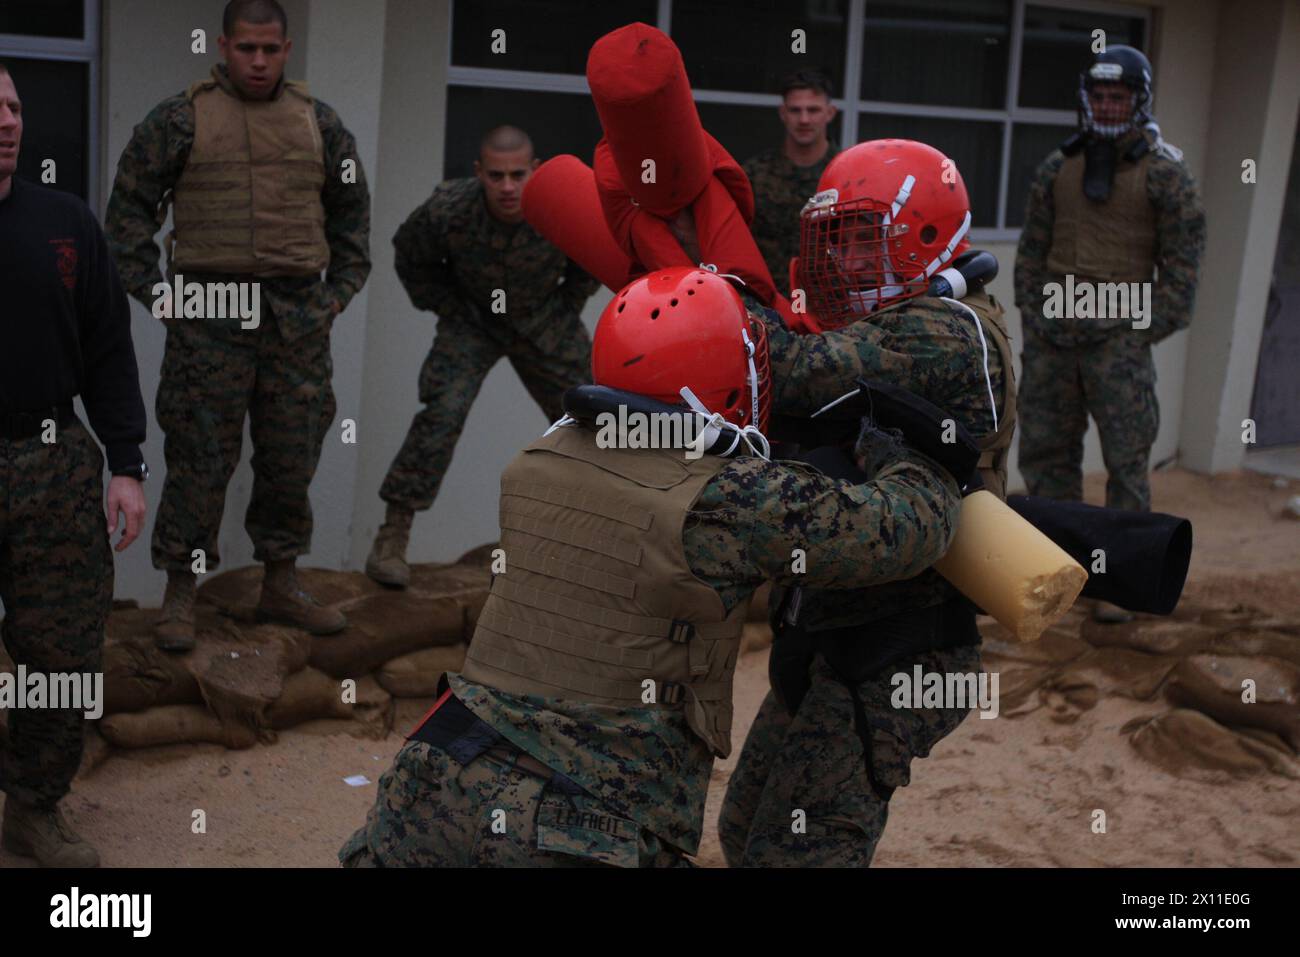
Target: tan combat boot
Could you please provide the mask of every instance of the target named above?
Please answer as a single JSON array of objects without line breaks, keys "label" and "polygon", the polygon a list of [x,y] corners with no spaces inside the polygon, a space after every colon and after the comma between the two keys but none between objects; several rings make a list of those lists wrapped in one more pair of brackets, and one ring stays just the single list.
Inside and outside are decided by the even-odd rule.
[{"label": "tan combat boot", "polygon": [[174,653],[185,653],[195,648],[195,620],[194,605],[196,590],[196,581],[193,573],[182,571],[169,571],[167,584],[160,617],[154,628],[155,644],[159,649]]},{"label": "tan combat boot", "polygon": [[346,618],[338,610],[323,606],[303,590],[296,577],[293,559],[267,562],[257,613],[259,620],[285,624],[300,628],[314,635],[329,635],[343,630],[347,624]]},{"label": "tan combat boot", "polygon": [[98,851],[75,832],[63,817],[59,808],[44,810],[21,802],[10,796],[6,801],[3,825],[0,840],[5,850],[24,857],[35,858],[41,867],[68,867],[87,868],[98,867],[100,862]]},{"label": "tan combat boot", "polygon": [[385,523],[380,527],[365,566],[366,574],[376,582],[398,588],[406,588],[410,580],[410,569],[405,557],[414,512],[389,503],[387,507]]}]

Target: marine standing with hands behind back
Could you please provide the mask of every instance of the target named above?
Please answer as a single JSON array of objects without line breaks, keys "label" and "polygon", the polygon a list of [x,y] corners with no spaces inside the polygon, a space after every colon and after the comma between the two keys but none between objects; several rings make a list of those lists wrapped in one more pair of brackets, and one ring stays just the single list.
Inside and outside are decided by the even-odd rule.
[{"label": "marine standing with hands behind back", "polygon": [[382,584],[402,588],[410,581],[406,553],[414,513],[432,507],[471,407],[488,372],[502,356],[507,357],[530,394],[552,422],[560,417],[563,391],[589,380],[590,338],[580,318],[580,310],[599,284],[522,220],[523,187],[538,164],[528,135],[515,127],[501,125],[483,137],[474,177],[448,180],[408,217],[395,236],[396,270],[415,308],[438,314],[437,336],[418,376],[421,405],[381,487],[379,496],[387,503],[386,516],[366,562],[366,574]]},{"label": "marine standing with hands behind back", "polygon": [[155,236],[173,205],[175,228],[169,239],[169,273],[203,285],[246,284],[260,300],[259,321],[244,328],[239,318],[169,318],[157,403],[157,418],[164,432],[167,473],[153,538],[152,563],[169,575],[156,641],[164,650],[185,652],[194,647],[195,551],[202,550],[207,571],[219,563],[217,540],[228,482],[240,458],[244,417],[251,419],[254,485],[245,522],[257,560],[267,565],[257,614],[319,634],[336,633],[347,625],[341,613],[318,604],[297,582],[295,560],[310,549],[313,519],[308,493],[326,432],[335,415],[329,335],[334,321],[369,275],[369,194],[353,137],[333,110],[282,75],[292,46],[283,9],[275,0],[234,0],[225,7],[220,47],[226,63],[214,66],[210,78],[160,103],[136,129],[120,160],[106,221],[111,247],[128,291],[158,315],[155,288],[162,280]]}]

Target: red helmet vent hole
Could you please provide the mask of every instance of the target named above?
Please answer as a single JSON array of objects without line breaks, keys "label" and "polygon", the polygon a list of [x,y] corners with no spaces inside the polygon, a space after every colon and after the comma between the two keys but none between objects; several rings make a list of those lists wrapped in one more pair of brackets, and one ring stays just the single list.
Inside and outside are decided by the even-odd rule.
[{"label": "red helmet vent hole", "polygon": [[740,395],[739,390],[732,390],[728,395],[725,404],[725,408],[730,408],[736,405],[739,400]]},{"label": "red helmet vent hole", "polygon": [[617,311],[619,313],[623,312],[626,304],[621,302],[618,306]]},{"label": "red helmet vent hole", "polygon": [[687,295],[693,296],[696,292],[693,290],[687,290]]},{"label": "red helmet vent hole", "polygon": [[652,320],[656,320],[659,316],[660,312],[660,308],[656,308],[651,312],[650,317]]},{"label": "red helmet vent hole", "polygon": [[928,245],[933,243],[937,237],[937,230],[935,226],[931,225],[925,225],[920,232],[920,239],[923,244]]},{"label": "red helmet vent hole", "polygon": [[670,301],[670,306],[675,307],[679,304],[679,300],[675,298]]}]

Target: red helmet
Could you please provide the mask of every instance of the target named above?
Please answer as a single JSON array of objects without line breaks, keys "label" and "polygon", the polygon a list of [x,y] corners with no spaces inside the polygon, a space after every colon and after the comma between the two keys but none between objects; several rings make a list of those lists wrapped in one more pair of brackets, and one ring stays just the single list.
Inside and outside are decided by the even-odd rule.
[{"label": "red helmet", "polygon": [[760,320],[750,316],[736,289],[725,278],[699,267],[673,267],[652,272],[631,282],[614,297],[601,315],[592,342],[592,374],[594,383],[654,398],[673,405],[682,405],[681,387],[689,387],[706,408],[741,428],[755,424],[761,432],[766,428],[771,401],[770,376],[765,328]]},{"label": "red helmet", "polygon": [[969,246],[970,206],[966,188],[955,163],[936,149],[914,140],[887,139],[863,142],[837,155],[822,173],[817,194],[810,199],[801,216],[800,286],[806,293],[808,310],[824,328],[837,328],[858,320],[884,306],[926,293],[933,274]]}]

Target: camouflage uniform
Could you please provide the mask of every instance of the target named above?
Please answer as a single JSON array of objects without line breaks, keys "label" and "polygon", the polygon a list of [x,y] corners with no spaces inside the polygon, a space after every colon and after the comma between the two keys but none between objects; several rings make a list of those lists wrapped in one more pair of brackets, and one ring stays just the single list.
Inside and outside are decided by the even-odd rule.
[{"label": "camouflage uniform", "polygon": [[[10,657],[33,673],[86,674],[100,672],[104,626],[113,597],[114,568],[103,510],[103,455],[87,429],[76,418],[59,429],[58,441],[45,445],[39,436],[17,441],[0,440],[0,545],[0,600],[4,603],[3,640]],[[84,712],[70,709],[19,709],[8,712],[9,745],[0,761],[0,788],[17,800],[43,808],[52,807],[67,793],[82,759]]]},{"label": "camouflage uniform", "polygon": [[439,315],[436,338],[419,374],[419,398],[422,405],[380,489],[384,501],[415,511],[428,509],[434,501],[471,406],[489,370],[503,356],[507,357],[532,397],[552,422],[561,417],[561,395],[569,388],[590,380],[590,338],[580,318],[580,310],[599,284],[525,223],[503,224],[489,214],[481,184],[474,177],[441,183],[431,198],[412,213],[394,236],[396,270],[415,307]]},{"label": "camouflage uniform", "polygon": [[1205,236],[1204,212],[1195,183],[1176,149],[1157,143],[1150,133],[1131,132],[1116,145],[1120,154],[1145,134],[1153,149],[1147,169],[1146,194],[1153,208],[1156,225],[1154,259],[1160,273],[1154,284],[1149,329],[1134,330],[1129,319],[1049,319],[1044,316],[1045,285],[1066,280],[1050,270],[1046,264],[1053,240],[1054,208],[1053,187],[1065,157],[1058,148],[1040,166],[1031,189],[1015,267],[1016,303],[1021,312],[1024,329],[1020,407],[1024,410],[1019,465],[1031,495],[1082,501],[1083,442],[1089,413],[1096,420],[1108,475],[1106,506],[1141,511],[1150,510],[1149,457],[1159,424],[1151,346],[1190,324]]},{"label": "camouflage uniform", "polygon": [[800,230],[799,225],[800,213],[808,198],[817,192],[817,184],[825,168],[838,152],[838,147],[832,140],[823,159],[809,166],[797,166],[785,156],[784,148],[779,146],[764,151],[746,161],[742,166],[751,183],[755,198],[755,213],[752,232],[772,276],[780,290],[787,290],[789,282],[789,261],[799,255]]},{"label": "camouflage uniform", "polygon": [[[540,764],[550,774],[525,786],[519,770],[506,762],[480,767],[481,757],[464,766],[420,742],[407,743],[380,781],[378,798],[365,823],[339,852],[345,866],[478,864],[563,866],[589,860],[626,866],[680,864],[698,849],[713,754],[692,731],[681,708],[616,708],[557,698],[512,695],[451,675],[449,690],[496,734]],[[763,580],[855,585],[917,573],[945,549],[960,500],[953,480],[915,452],[893,447],[874,484],[850,485],[803,466],[742,457],[722,463],[687,513],[680,544],[691,572],[717,594],[728,613],[742,605]],[[797,547],[826,557],[802,576],[793,575],[790,558]],[[494,836],[490,823],[494,811],[504,811],[507,834],[522,826],[511,838]]]},{"label": "camouflage uniform", "polygon": [[[857,591],[801,589],[797,631],[781,620],[788,596],[774,590],[775,655],[789,643],[805,643],[809,685],[794,715],[769,691],[750,731],[721,808],[718,834],[730,866],[868,866],[883,830],[893,789],[908,784],[912,759],[922,758],[966,717],[965,709],[893,707],[890,676],[920,663],[925,671],[978,674],[981,669],[977,634],[967,601],[932,568],[910,578]],[[851,389],[856,376],[882,379],[923,395],[978,437],[994,431],[988,384],[998,398],[1000,423],[1007,370],[990,343],[988,383],[984,378],[982,345],[970,315],[937,299],[922,297],[835,331],[805,337],[788,332],[772,312],[765,310],[775,388],[774,411],[805,417]]]},{"label": "camouflage uniform", "polygon": [[[166,320],[168,333],[155,412],[164,434],[167,471],[152,542],[152,561],[158,569],[189,571],[193,549],[203,548],[209,570],[220,563],[217,541],[227,485],[240,457],[244,416],[249,415],[253,448],[254,485],[246,521],[256,561],[288,560],[309,551],[313,520],[308,492],[326,432],[335,415],[329,336],[333,320],[363,286],[369,273],[369,192],[353,137],[329,105],[313,102],[323,144],[326,179],[321,194],[330,259],[324,280],[314,276],[261,278],[186,272],[185,282],[259,282],[261,297],[260,326],[243,330],[238,319]],[[111,248],[127,291],[151,308],[155,283],[163,282],[155,236],[167,216],[166,196],[181,177],[194,141],[195,112],[184,94],[165,99],[137,126],[120,160],[105,220]],[[343,161],[355,161],[355,182],[343,182]],[[215,71],[224,90],[234,92],[222,65]]]}]

